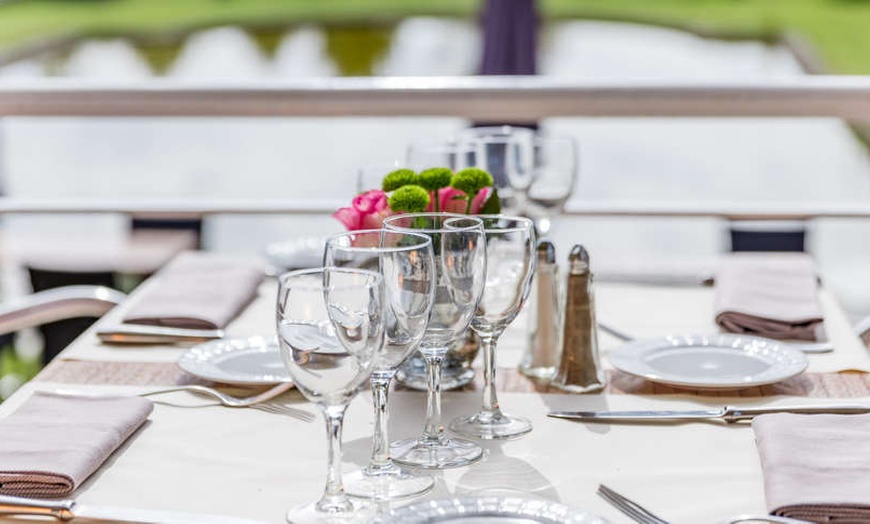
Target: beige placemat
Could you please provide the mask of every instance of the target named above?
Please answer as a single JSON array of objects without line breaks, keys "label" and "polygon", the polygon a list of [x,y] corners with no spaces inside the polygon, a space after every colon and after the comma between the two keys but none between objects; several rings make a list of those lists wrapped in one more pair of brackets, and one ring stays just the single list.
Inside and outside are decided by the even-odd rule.
[{"label": "beige placemat", "polygon": [[[710,397],[761,397],[783,395],[806,397],[859,397],[870,396],[870,374],[858,372],[822,373],[806,373],[775,384],[732,390],[717,391],[684,389],[658,384],[614,370],[608,370],[606,392],[612,394],[653,395],[694,394]],[[46,382],[69,383],[93,385],[147,385],[212,384],[185,372],[173,363],[137,362],[103,362],[84,360],[55,360],[33,380]],[[564,393],[560,389],[550,386],[544,381],[531,379],[510,368],[500,368],[497,377],[498,390],[505,392],[526,393]],[[460,390],[465,391],[481,390],[482,384],[482,374],[479,369],[474,381]]]}]

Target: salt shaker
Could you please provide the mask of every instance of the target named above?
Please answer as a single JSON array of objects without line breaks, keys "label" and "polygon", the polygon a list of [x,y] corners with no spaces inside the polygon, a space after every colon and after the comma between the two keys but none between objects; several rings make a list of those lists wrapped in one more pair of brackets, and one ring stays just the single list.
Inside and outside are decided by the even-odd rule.
[{"label": "salt shaker", "polygon": [[559,294],[558,267],[555,260],[555,248],[551,241],[543,241],[538,244],[536,253],[537,265],[533,295],[529,310],[529,333],[525,353],[518,370],[526,376],[536,378],[551,378],[556,370],[560,351],[559,341],[561,325],[561,312]]},{"label": "salt shaker", "polygon": [[583,246],[575,245],[569,256],[569,270],[565,306],[565,316],[563,325],[562,352],[558,369],[552,380],[552,385],[571,392],[582,393],[602,390],[605,384],[605,378],[600,362],[594,301],[589,254]]}]

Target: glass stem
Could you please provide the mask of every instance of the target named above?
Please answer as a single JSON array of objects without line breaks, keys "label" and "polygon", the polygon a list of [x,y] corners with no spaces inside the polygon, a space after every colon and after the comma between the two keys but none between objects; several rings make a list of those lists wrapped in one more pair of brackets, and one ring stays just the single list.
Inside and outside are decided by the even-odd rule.
[{"label": "glass stem", "polygon": [[425,358],[427,366],[428,386],[427,413],[423,433],[421,440],[424,442],[433,443],[440,441],[443,435],[443,427],[441,424],[441,381],[443,356],[426,355]]},{"label": "glass stem", "polygon": [[498,334],[480,335],[484,361],[484,378],[482,407],[481,414],[487,422],[497,417],[501,414],[496,389],[496,366],[495,349],[498,338]]},{"label": "glass stem", "polygon": [[387,409],[389,389],[391,377],[371,377],[371,384],[375,414],[375,423],[372,446],[372,454],[370,462],[365,471],[370,474],[376,474],[393,467],[390,455],[388,433],[388,420]]},{"label": "glass stem", "polygon": [[347,405],[329,406],[323,408],[328,438],[328,462],[327,481],[323,496],[316,506],[317,510],[333,513],[349,511],[353,511],[353,507],[345,493],[341,473],[341,461],[342,457],[341,442],[343,419]]}]

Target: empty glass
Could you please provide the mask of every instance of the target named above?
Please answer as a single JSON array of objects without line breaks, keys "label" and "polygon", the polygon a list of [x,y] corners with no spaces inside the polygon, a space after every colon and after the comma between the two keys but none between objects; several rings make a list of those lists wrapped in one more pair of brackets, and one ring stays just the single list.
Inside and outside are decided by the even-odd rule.
[{"label": "empty glass", "polygon": [[323,496],[319,501],[292,509],[286,514],[289,522],[363,522],[371,517],[371,506],[351,499],[344,492],[341,475],[341,438],[343,417],[349,403],[367,382],[384,344],[384,280],[379,273],[359,269],[337,268],[320,268],[286,273],[280,277],[276,313],[278,337],[283,360],[298,389],[322,410],[326,423],[328,442],[328,466],[327,481]]},{"label": "empty glass", "polygon": [[576,141],[572,137],[558,136],[552,137],[540,136],[534,139],[534,172],[533,181],[528,189],[526,214],[535,219],[538,230],[542,236],[547,234],[551,227],[551,217],[564,209],[565,204],[572,194],[575,186],[578,172],[578,153]]},{"label": "empty glass", "polygon": [[406,152],[406,160],[409,168],[419,171],[435,167],[446,167],[455,171],[477,165],[476,156],[476,147],[470,144],[450,139],[448,140],[427,140],[410,143]]},{"label": "empty glass", "polygon": [[533,141],[536,134],[531,129],[508,126],[469,128],[461,133],[459,142],[474,150],[474,166],[488,171],[492,176],[502,204],[503,209],[524,212],[527,192],[533,180]]},{"label": "empty glass", "polygon": [[393,443],[393,460],[404,464],[428,468],[445,468],[465,465],[482,458],[482,448],[471,442],[446,437],[441,422],[441,366],[446,353],[453,342],[463,336],[473,317],[483,291],[486,269],[485,239],[481,219],[471,216],[442,213],[419,213],[388,217],[384,222],[384,228],[389,231],[422,233],[432,238],[437,272],[437,283],[434,306],[419,350],[426,362],[429,382],[426,419],[422,436]]},{"label": "empty glass", "polygon": [[495,350],[499,336],[520,312],[528,295],[536,261],[535,253],[536,245],[533,221],[520,217],[485,215],[478,217],[483,220],[486,237],[487,264],[486,273],[486,287],[471,325],[472,329],[480,336],[484,358],[484,376],[483,399],[481,411],[473,415],[454,419],[450,425],[450,430],[460,435],[484,439],[496,439],[517,436],[531,431],[532,425],[527,419],[502,413],[496,394],[496,371]]},{"label": "empty glass", "polygon": [[387,432],[387,404],[390,383],[399,365],[419,346],[428,324],[433,303],[436,279],[436,272],[431,239],[424,234],[371,230],[360,230],[332,236],[325,245],[324,266],[364,268],[380,272],[384,278],[385,296],[385,348],[375,359],[374,370],[370,380],[375,411],[375,424],[370,463],[367,467],[346,476],[346,490],[350,495],[383,500],[389,500],[424,493],[434,487],[432,476],[409,472],[395,465],[390,456]]}]

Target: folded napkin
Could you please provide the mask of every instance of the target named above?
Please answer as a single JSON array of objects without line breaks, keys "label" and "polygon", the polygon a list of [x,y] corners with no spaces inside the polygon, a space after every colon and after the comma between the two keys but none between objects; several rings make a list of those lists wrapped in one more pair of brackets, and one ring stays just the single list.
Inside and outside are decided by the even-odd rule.
[{"label": "folded napkin", "polygon": [[138,397],[103,398],[35,393],[13,413],[0,420],[0,494],[9,495],[43,497],[60,497],[69,495],[90,475],[146,420],[152,409],[151,401]]},{"label": "folded napkin", "polygon": [[773,514],[815,522],[862,523],[870,522],[870,415],[804,415],[779,413],[759,416],[752,423],[763,470],[765,491],[768,509]]},{"label": "folded napkin", "polygon": [[727,256],[722,262],[716,274],[716,322],[727,332],[761,336],[771,338],[813,341],[825,339],[822,312],[818,299],[817,278],[814,263],[808,255],[797,253],[746,253]]},{"label": "folded napkin", "polygon": [[264,276],[263,268],[259,264],[201,254],[189,253],[176,259],[158,273],[138,301],[128,312],[124,322],[129,323],[196,329],[216,329],[225,327],[255,297],[257,289]]}]

